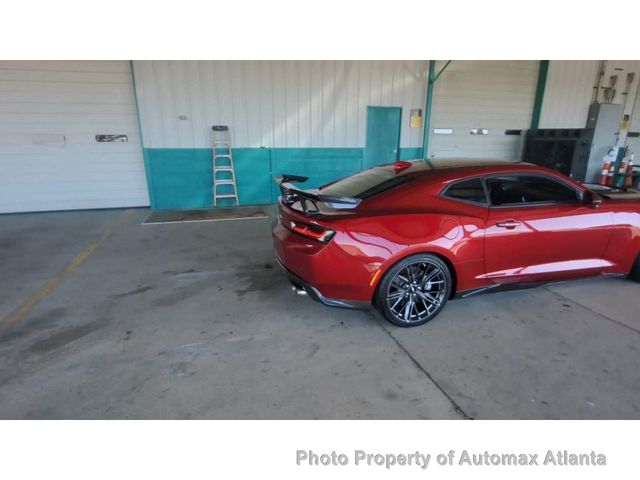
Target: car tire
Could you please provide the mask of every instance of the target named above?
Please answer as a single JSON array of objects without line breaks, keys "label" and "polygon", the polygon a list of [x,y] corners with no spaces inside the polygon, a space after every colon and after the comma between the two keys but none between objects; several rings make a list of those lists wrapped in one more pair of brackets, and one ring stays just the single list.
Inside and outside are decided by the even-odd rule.
[{"label": "car tire", "polygon": [[628,275],[628,278],[634,281],[639,282],[640,282],[640,253],[639,253]]},{"label": "car tire", "polygon": [[400,261],[388,270],[382,279],[376,292],[375,305],[385,318],[394,325],[401,327],[415,327],[426,323],[436,317],[444,307],[451,293],[452,285],[452,275],[446,263],[436,255],[430,254],[418,254],[406,258]]}]

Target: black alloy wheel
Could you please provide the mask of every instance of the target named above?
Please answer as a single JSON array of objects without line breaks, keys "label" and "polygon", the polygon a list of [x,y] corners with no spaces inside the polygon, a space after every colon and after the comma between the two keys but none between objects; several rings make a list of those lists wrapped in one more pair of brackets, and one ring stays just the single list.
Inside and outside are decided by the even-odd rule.
[{"label": "black alloy wheel", "polygon": [[406,258],[395,265],[387,272],[380,285],[377,293],[376,304],[387,320],[400,327],[412,327],[424,324],[434,318],[442,309],[450,296],[452,285],[451,274],[446,264],[437,256],[430,254],[420,254]]}]

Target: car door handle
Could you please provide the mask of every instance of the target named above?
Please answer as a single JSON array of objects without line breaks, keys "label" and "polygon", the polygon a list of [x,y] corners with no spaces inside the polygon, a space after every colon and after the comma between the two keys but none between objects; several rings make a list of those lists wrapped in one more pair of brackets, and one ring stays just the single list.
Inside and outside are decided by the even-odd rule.
[{"label": "car door handle", "polygon": [[507,220],[509,221],[499,222],[495,225],[500,228],[513,229],[517,227],[517,226],[521,225],[521,222],[513,220]]}]

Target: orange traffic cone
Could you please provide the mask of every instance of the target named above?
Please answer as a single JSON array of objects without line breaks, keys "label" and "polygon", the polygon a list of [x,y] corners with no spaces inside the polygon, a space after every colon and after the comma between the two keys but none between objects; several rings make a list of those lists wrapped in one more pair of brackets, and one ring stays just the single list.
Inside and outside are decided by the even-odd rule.
[{"label": "orange traffic cone", "polygon": [[609,173],[611,166],[611,162],[605,161],[603,167],[600,180],[599,183],[601,185],[606,186],[608,181]]},{"label": "orange traffic cone", "polygon": [[623,185],[625,176],[627,169],[627,162],[626,158],[623,158],[620,163],[618,171],[614,173],[614,177],[612,186],[620,189]]},{"label": "orange traffic cone", "polygon": [[630,160],[628,165],[624,182],[624,187],[628,188],[633,186],[633,177],[632,179],[633,173],[633,162],[634,161]]},{"label": "orange traffic cone", "polygon": [[614,181],[614,177],[615,165],[613,164],[612,163],[608,172],[606,185],[609,186],[613,186]]}]

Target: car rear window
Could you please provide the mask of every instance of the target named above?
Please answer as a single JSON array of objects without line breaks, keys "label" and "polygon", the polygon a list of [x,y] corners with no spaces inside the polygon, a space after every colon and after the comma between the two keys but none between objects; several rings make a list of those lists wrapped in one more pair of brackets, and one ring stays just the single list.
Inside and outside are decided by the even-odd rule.
[{"label": "car rear window", "polygon": [[488,203],[483,185],[480,178],[476,178],[458,182],[453,184],[445,190],[444,195],[451,198],[477,203],[486,204]]},{"label": "car rear window", "polygon": [[327,195],[341,197],[348,197],[364,199],[395,187],[405,183],[410,179],[407,175],[399,175],[395,173],[394,169],[388,168],[372,168],[343,179],[320,189],[323,195]]}]

